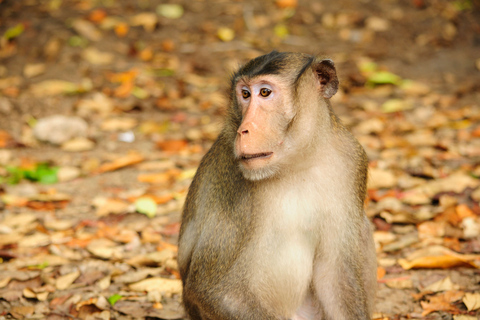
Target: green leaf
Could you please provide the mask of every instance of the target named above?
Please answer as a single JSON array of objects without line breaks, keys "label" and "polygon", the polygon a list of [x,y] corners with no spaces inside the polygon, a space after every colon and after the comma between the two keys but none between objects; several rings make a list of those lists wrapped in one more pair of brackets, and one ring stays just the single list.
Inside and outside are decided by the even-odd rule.
[{"label": "green leaf", "polygon": [[88,44],[88,40],[82,37],[76,35],[71,37],[68,40],[68,44],[73,47],[86,47]]},{"label": "green leaf", "polygon": [[9,40],[15,38],[19,36],[23,33],[24,29],[24,25],[22,24],[17,24],[16,26],[11,28],[7,29],[3,36],[5,39]]},{"label": "green leaf", "polygon": [[41,264],[28,266],[29,269],[44,269],[48,267],[50,262],[46,261],[42,263]]},{"label": "green leaf", "polygon": [[25,171],[21,169],[16,167],[7,167],[6,169],[9,174],[7,181],[8,184],[18,184],[21,180],[25,178],[24,172]]},{"label": "green leaf", "polygon": [[122,298],[123,296],[119,294],[115,294],[111,296],[107,299],[109,303],[113,306],[114,306],[116,302]]},{"label": "green leaf", "polygon": [[142,88],[138,87],[134,87],[132,90],[132,95],[139,99],[145,99],[149,97],[149,92]]},{"label": "green leaf", "polygon": [[399,99],[391,99],[387,101],[381,106],[381,110],[385,113],[389,113],[401,111],[406,110],[413,108],[413,106],[411,102]]},{"label": "green leaf", "polygon": [[9,172],[8,183],[11,184],[15,184],[19,183],[22,179],[26,179],[31,181],[38,182],[45,184],[50,184],[55,183],[59,180],[57,176],[58,168],[56,167],[51,167],[45,163],[38,164],[34,169],[26,169],[15,167],[7,167],[7,171]]},{"label": "green leaf", "polygon": [[282,24],[277,24],[274,28],[274,34],[280,38],[282,39],[286,38],[289,34],[289,31],[286,25]]},{"label": "green leaf", "polygon": [[146,197],[142,197],[144,198],[140,198],[135,201],[135,207],[137,212],[144,214],[151,218],[155,217],[157,210],[157,205],[153,199]]},{"label": "green leaf", "polygon": [[175,73],[175,71],[171,69],[163,68],[155,68],[157,69],[152,69],[151,72],[154,76],[161,77],[166,77],[173,76]]},{"label": "green leaf", "polygon": [[398,76],[390,72],[386,71],[378,71],[373,73],[367,77],[367,84],[373,85],[384,84],[392,84],[397,85],[401,83],[401,78]]},{"label": "green leaf", "polygon": [[362,62],[358,64],[358,67],[362,74],[368,74],[376,71],[378,68],[377,64],[371,61],[362,61]]},{"label": "green leaf", "polygon": [[170,19],[177,19],[183,16],[184,10],[182,6],[181,5],[173,4],[162,4],[158,6],[156,10],[157,14]]}]

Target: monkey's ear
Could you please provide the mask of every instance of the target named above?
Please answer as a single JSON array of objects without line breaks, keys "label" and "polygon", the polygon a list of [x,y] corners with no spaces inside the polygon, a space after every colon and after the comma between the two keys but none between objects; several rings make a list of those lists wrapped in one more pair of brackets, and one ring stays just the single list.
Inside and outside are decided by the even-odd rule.
[{"label": "monkey's ear", "polygon": [[318,82],[318,85],[322,94],[324,98],[328,99],[332,97],[337,91],[339,82],[336,74],[336,70],[333,61],[329,59],[325,59],[317,62],[314,64],[313,69],[315,75]]}]

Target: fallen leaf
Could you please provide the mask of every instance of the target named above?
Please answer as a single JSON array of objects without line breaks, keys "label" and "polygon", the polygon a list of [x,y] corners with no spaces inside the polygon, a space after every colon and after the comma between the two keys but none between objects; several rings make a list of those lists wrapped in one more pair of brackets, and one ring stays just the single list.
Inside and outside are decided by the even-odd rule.
[{"label": "fallen leaf", "polygon": [[180,294],[182,291],[182,284],[181,280],[173,279],[169,279],[157,277],[154,277],[137,282],[130,285],[129,286],[130,289],[136,291],[160,291],[164,295],[169,296],[173,294]]},{"label": "fallen leaf", "polygon": [[177,4],[162,4],[157,6],[156,10],[157,14],[170,19],[177,19],[182,17],[184,12],[184,10],[182,6]]},{"label": "fallen leaf", "polygon": [[129,30],[129,26],[125,23],[120,23],[116,25],[114,29],[115,33],[117,36],[122,38],[126,36]]},{"label": "fallen leaf", "polygon": [[381,267],[377,267],[377,280],[380,279],[381,279],[386,275],[386,271],[385,268]]},{"label": "fallen leaf", "polygon": [[101,32],[96,28],[94,24],[88,21],[80,19],[76,19],[72,22],[72,26],[74,30],[84,37],[91,41],[96,41],[94,42],[101,40],[102,36]]},{"label": "fallen leaf", "polygon": [[474,316],[462,315],[453,315],[453,319],[456,320],[478,320],[478,318]]},{"label": "fallen leaf", "polygon": [[429,298],[429,301],[422,301],[420,302],[423,309],[422,316],[425,316],[435,311],[445,311],[449,312],[456,311],[457,307],[451,304],[452,303],[459,300],[464,296],[464,292],[460,291],[449,291],[442,294],[437,295]]},{"label": "fallen leaf", "polygon": [[112,53],[106,52],[102,52],[97,49],[92,47],[93,48],[88,48],[83,51],[82,54],[82,58],[86,61],[94,65],[106,65],[111,64],[114,60],[114,56]]},{"label": "fallen leaf", "polygon": [[157,15],[154,13],[148,12],[144,12],[146,13],[141,13],[134,16],[130,18],[130,25],[133,26],[143,26],[143,27],[147,32],[151,32],[154,31],[158,21]]},{"label": "fallen leaf", "polygon": [[142,162],[144,159],[144,157],[140,155],[135,153],[132,153],[128,155],[117,159],[111,162],[105,163],[100,166],[98,170],[98,172],[102,173],[112,171]]},{"label": "fallen leaf", "polygon": [[[383,18],[372,16],[368,18],[367,18],[365,22],[367,28],[377,32],[386,31],[390,28],[390,22],[387,20]],[[392,82],[387,82],[390,83]]]},{"label": "fallen leaf", "polygon": [[64,290],[68,288],[80,275],[80,271],[78,270],[75,271],[70,273],[59,277],[56,279],[55,286],[58,290]]},{"label": "fallen leaf", "polygon": [[163,151],[175,153],[179,152],[186,149],[188,145],[188,141],[184,139],[180,139],[182,140],[171,140],[159,141],[156,143],[159,148]]},{"label": "fallen leaf", "polygon": [[280,8],[284,9],[285,8],[296,8],[298,4],[298,0],[275,0],[275,5]]},{"label": "fallen leaf", "polygon": [[376,168],[370,168],[369,171],[368,176],[369,174],[368,181],[368,189],[391,188],[397,185],[397,179],[395,176],[392,171]]},{"label": "fallen leaf", "polygon": [[96,213],[97,216],[105,216],[109,214],[119,214],[123,213],[128,212],[129,204],[124,201],[119,199],[95,198],[93,201],[94,206],[97,208]]},{"label": "fallen leaf", "polygon": [[157,210],[157,205],[154,200],[148,197],[141,197],[135,201],[135,207],[137,212],[144,214],[148,217],[151,218],[155,217]]},{"label": "fallen leaf", "polygon": [[8,28],[4,33],[3,36],[4,39],[8,40],[13,39],[19,36],[24,32],[25,28],[26,27],[22,24],[20,23],[16,25],[16,26]]},{"label": "fallen leaf", "polygon": [[466,306],[468,311],[470,311],[480,309],[480,293],[466,293],[462,300],[465,305]]},{"label": "fallen leaf", "polygon": [[32,78],[36,76],[40,75],[44,73],[46,69],[46,65],[42,63],[39,63],[35,64],[28,64],[24,66],[23,73],[26,78]]},{"label": "fallen leaf", "polygon": [[61,149],[65,151],[74,152],[78,152],[87,151],[91,150],[95,148],[95,143],[89,139],[87,138],[82,137],[78,137],[72,139],[65,142],[61,145]]},{"label": "fallen leaf", "polygon": [[394,279],[396,280],[385,281],[385,285],[386,283],[387,287],[397,289],[412,289],[413,287],[413,283],[411,279],[399,279],[401,280]]},{"label": "fallen leaf", "polygon": [[413,108],[413,104],[410,101],[398,99],[389,99],[391,100],[387,100],[383,105],[382,103],[381,110],[385,113],[390,113],[408,110]]},{"label": "fallen leaf", "polygon": [[480,268],[480,255],[466,255],[457,253],[447,248],[437,245],[418,250],[408,256],[407,259],[399,259],[399,263],[403,269],[408,270],[414,268],[449,268],[457,266],[471,266],[476,268]]},{"label": "fallen leaf", "polygon": [[112,118],[110,119],[104,120],[101,125],[101,129],[104,131],[125,131],[130,130],[136,127],[138,123],[136,119],[130,118]]},{"label": "fallen leaf", "polygon": [[232,41],[235,37],[235,31],[229,28],[223,27],[218,29],[217,34],[218,38],[222,41],[227,42]]},{"label": "fallen leaf", "polygon": [[450,278],[449,276],[445,277],[445,278],[431,284],[424,288],[422,291],[437,292],[445,291],[458,290],[459,286],[453,283]]},{"label": "fallen leaf", "polygon": [[82,87],[75,83],[67,81],[61,80],[46,80],[41,82],[31,85],[30,89],[32,94],[38,97],[43,97],[56,95],[63,94],[70,94],[80,92],[82,91]]}]

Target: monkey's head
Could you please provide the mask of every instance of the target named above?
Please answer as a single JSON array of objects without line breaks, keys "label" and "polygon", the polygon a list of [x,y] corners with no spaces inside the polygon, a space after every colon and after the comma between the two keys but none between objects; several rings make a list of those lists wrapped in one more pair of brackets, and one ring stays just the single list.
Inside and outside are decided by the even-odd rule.
[{"label": "monkey's head", "polygon": [[[319,132],[312,127],[319,124],[317,120],[328,116],[328,99],[336,93],[338,86],[338,82],[334,65],[331,60],[322,60],[310,55],[299,53],[274,52],[255,58],[242,67],[232,77],[232,103],[229,111],[232,127],[236,129],[234,144],[235,157],[245,178],[249,180],[260,180],[273,177],[289,163],[295,163],[295,157],[302,157],[305,148],[311,148],[313,138],[309,132]],[[306,137],[299,140],[299,136]]]}]

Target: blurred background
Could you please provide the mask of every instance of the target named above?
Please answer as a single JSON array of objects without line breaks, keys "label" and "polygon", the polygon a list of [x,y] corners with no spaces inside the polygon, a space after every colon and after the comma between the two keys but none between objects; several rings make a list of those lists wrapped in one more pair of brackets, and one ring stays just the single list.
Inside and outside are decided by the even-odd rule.
[{"label": "blurred background", "polygon": [[480,316],[480,55],[480,0],[323,0],[210,1],[104,0],[0,0],[0,262],[0,319],[179,319],[184,317],[179,303],[181,288],[176,260],[176,247],[182,203],[199,162],[221,129],[223,116],[229,101],[229,78],[233,71],[250,59],[274,50],[304,52],[334,59],[341,89],[332,99],[333,108],[366,149],[371,163],[366,210],[374,225],[378,259],[379,292],[375,312],[375,319],[440,319],[473,320]]}]

